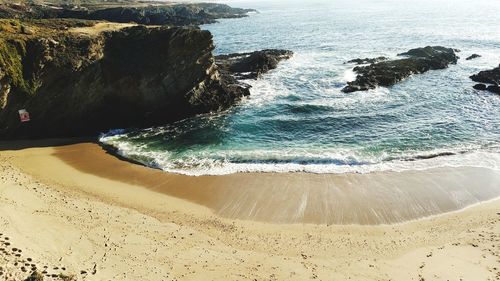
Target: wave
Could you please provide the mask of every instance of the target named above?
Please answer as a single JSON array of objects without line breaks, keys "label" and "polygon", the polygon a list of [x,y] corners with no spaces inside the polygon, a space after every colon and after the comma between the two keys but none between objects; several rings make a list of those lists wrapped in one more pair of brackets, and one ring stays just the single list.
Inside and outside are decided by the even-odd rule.
[{"label": "wave", "polygon": [[238,173],[312,173],[323,174],[346,173],[368,173],[390,171],[400,172],[410,170],[425,170],[434,168],[453,167],[479,167],[500,170],[500,155],[497,147],[491,147],[483,150],[459,148],[454,150],[441,150],[407,153],[397,157],[387,155],[383,153],[376,155],[367,155],[355,150],[346,149],[333,152],[326,152],[320,149],[298,150],[288,150],[284,149],[276,150],[220,150],[191,152],[185,155],[181,153],[154,148],[146,143],[139,143],[128,140],[121,132],[117,136],[116,131],[101,136],[100,141],[104,144],[114,147],[116,152],[121,156],[154,168],[160,169],[168,172],[193,176],[212,175],[224,175]]},{"label": "wave", "polygon": [[[500,170],[500,149],[498,123],[500,100],[483,95],[473,95],[465,90],[471,86],[467,75],[452,72],[474,72],[469,68],[442,71],[431,77],[415,76],[391,88],[381,87],[367,91],[348,94],[341,93],[342,87],[356,76],[351,66],[340,63],[353,56],[336,58],[334,52],[308,51],[300,52],[261,79],[245,81],[252,86],[250,97],[237,106],[226,112],[199,116],[162,127],[130,132],[121,130],[109,132],[100,138],[101,143],[114,147],[119,155],[145,165],[169,172],[194,176],[257,172],[272,173],[367,173],[389,171],[421,170],[444,167],[479,167]],[[448,81],[441,87],[435,87],[437,81]]]}]

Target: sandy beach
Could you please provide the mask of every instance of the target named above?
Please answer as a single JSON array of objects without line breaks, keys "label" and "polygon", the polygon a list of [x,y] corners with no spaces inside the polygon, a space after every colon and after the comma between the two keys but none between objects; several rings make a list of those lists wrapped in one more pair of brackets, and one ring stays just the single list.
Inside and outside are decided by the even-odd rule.
[{"label": "sandy beach", "polygon": [[190,177],[170,174],[119,160],[92,142],[57,146],[52,142],[21,145],[2,143],[0,157],[0,280],[24,280],[32,269],[43,272],[47,280],[60,280],[72,275],[79,280],[401,280],[500,280],[500,199],[500,171],[477,168],[447,168],[399,173],[335,175],[285,174],[242,174],[214,177]]}]

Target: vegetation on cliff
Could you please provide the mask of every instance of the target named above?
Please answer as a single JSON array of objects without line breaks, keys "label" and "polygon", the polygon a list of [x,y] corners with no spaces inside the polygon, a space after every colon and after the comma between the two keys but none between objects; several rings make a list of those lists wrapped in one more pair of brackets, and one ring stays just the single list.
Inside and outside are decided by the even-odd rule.
[{"label": "vegetation on cliff", "polygon": [[108,1],[104,2],[94,1],[53,1],[26,1],[18,3],[0,3],[0,18],[42,19],[59,18],[88,19],[86,20],[104,20],[114,22],[124,23],[133,22],[148,25],[174,25],[178,26],[208,24],[213,23],[220,18],[234,18],[247,16],[247,13],[255,10],[250,9],[234,8],[224,4],[210,3],[185,4],[148,1]]}]

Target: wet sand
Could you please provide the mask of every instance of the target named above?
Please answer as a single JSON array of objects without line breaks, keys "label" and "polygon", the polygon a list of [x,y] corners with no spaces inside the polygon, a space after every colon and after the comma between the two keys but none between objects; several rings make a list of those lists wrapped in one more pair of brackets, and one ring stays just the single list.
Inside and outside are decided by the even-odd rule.
[{"label": "wet sand", "polygon": [[[284,174],[239,174],[223,176],[207,176],[195,177],[171,174],[121,161],[106,152],[98,145],[91,143],[57,147],[53,155],[79,170],[102,177],[143,186],[149,189],[206,206],[222,217],[276,223],[354,224],[385,224],[398,223],[462,209],[468,206],[500,197],[500,171],[481,168],[444,168],[421,171],[391,172],[364,174],[306,174],[302,173]],[[43,170],[44,174],[57,172]]]},{"label": "wet sand", "polygon": [[[275,180],[268,174],[191,178],[169,174],[124,162],[104,153],[98,145],[87,143],[51,147],[49,142],[37,148],[24,149],[26,145],[0,151],[0,249],[0,271],[13,278],[5,280],[21,280],[27,276],[32,267],[47,268],[47,275],[75,274],[78,280],[463,280],[500,280],[500,200],[494,200],[459,211],[409,222],[387,225],[342,225],[271,223],[277,221],[312,222],[324,217],[324,194],[313,194],[318,190],[326,190],[328,185],[353,203],[355,210],[369,214],[369,209],[382,210],[403,205],[395,199],[383,206],[360,206],[369,202],[384,202],[389,192],[386,188],[378,194],[368,190],[369,184],[404,183],[404,178],[389,181],[384,173],[373,182],[366,175],[328,176],[302,174],[293,179],[285,175]],[[453,210],[445,204],[439,207],[437,202],[452,203],[486,199],[496,193],[496,174],[474,169],[445,169],[426,174],[433,180],[424,180],[418,171],[403,175],[423,184],[450,183],[451,187],[436,187],[439,191],[426,192],[408,191],[402,185],[396,199],[409,195],[418,197],[407,201],[419,206],[434,196],[452,195],[448,201],[434,201],[432,210]],[[334,216],[341,221],[375,222],[375,216],[359,216],[346,209],[352,215]],[[489,195],[482,192],[455,187],[467,180],[476,186],[491,184]],[[272,197],[269,189],[292,192],[302,187],[309,190],[300,196]],[[239,200],[241,207],[232,214],[225,215],[222,203],[230,199]],[[264,198],[267,203],[253,209],[243,202]],[[287,206],[301,216],[285,216],[279,206]],[[245,213],[262,222],[229,218],[234,215],[243,218]],[[308,198],[301,214],[297,212],[296,202],[304,202],[303,197]],[[347,193],[355,188],[362,199],[357,200]],[[249,190],[241,199],[235,192],[244,188]],[[343,202],[332,205],[342,209],[349,202]],[[26,273],[21,267],[30,264]],[[360,183],[367,184],[364,188],[356,186]],[[321,210],[313,208],[318,203]]]}]

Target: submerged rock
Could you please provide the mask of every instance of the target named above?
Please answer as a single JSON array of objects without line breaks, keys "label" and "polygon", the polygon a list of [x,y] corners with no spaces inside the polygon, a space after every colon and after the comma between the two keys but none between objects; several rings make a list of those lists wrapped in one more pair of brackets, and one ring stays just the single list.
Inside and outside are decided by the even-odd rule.
[{"label": "submerged rock", "polygon": [[257,51],[250,53],[238,53],[226,55],[221,55],[216,57],[217,64],[223,73],[228,73],[239,79],[256,79],[265,73],[277,67],[280,61],[288,59],[293,56],[293,52],[286,50],[277,50],[274,49],[270,50]]},{"label": "submerged rock", "polygon": [[363,64],[371,64],[388,60],[388,58],[381,56],[382,57],[372,58],[367,58],[361,59],[361,58],[350,60],[343,64],[349,63],[352,63],[360,65]]},{"label": "submerged rock", "polygon": [[466,58],[466,60],[472,60],[478,58],[479,58],[482,56],[478,54],[472,54],[472,55]]},{"label": "submerged rock", "polygon": [[426,72],[430,70],[443,69],[447,68],[451,64],[456,64],[458,59],[454,49],[437,46],[432,47],[428,47],[413,49],[398,55],[409,57],[407,58],[373,63],[367,66],[358,66],[353,69],[358,74],[355,80],[346,84],[348,85],[341,90],[346,93],[358,91],[363,91],[375,88],[379,86],[391,86],[414,74],[418,74]]},{"label": "submerged rock", "polygon": [[[219,72],[212,54],[214,47],[210,32],[194,28],[148,28],[140,26],[86,36],[48,28],[36,25],[37,35],[3,33],[0,37],[0,138],[24,138],[90,136],[112,128],[145,127],[163,124],[202,113],[224,110],[237,102],[240,98],[249,94],[248,86],[238,83],[234,78]],[[24,109],[29,112],[31,121],[22,123],[18,111]]]}]

